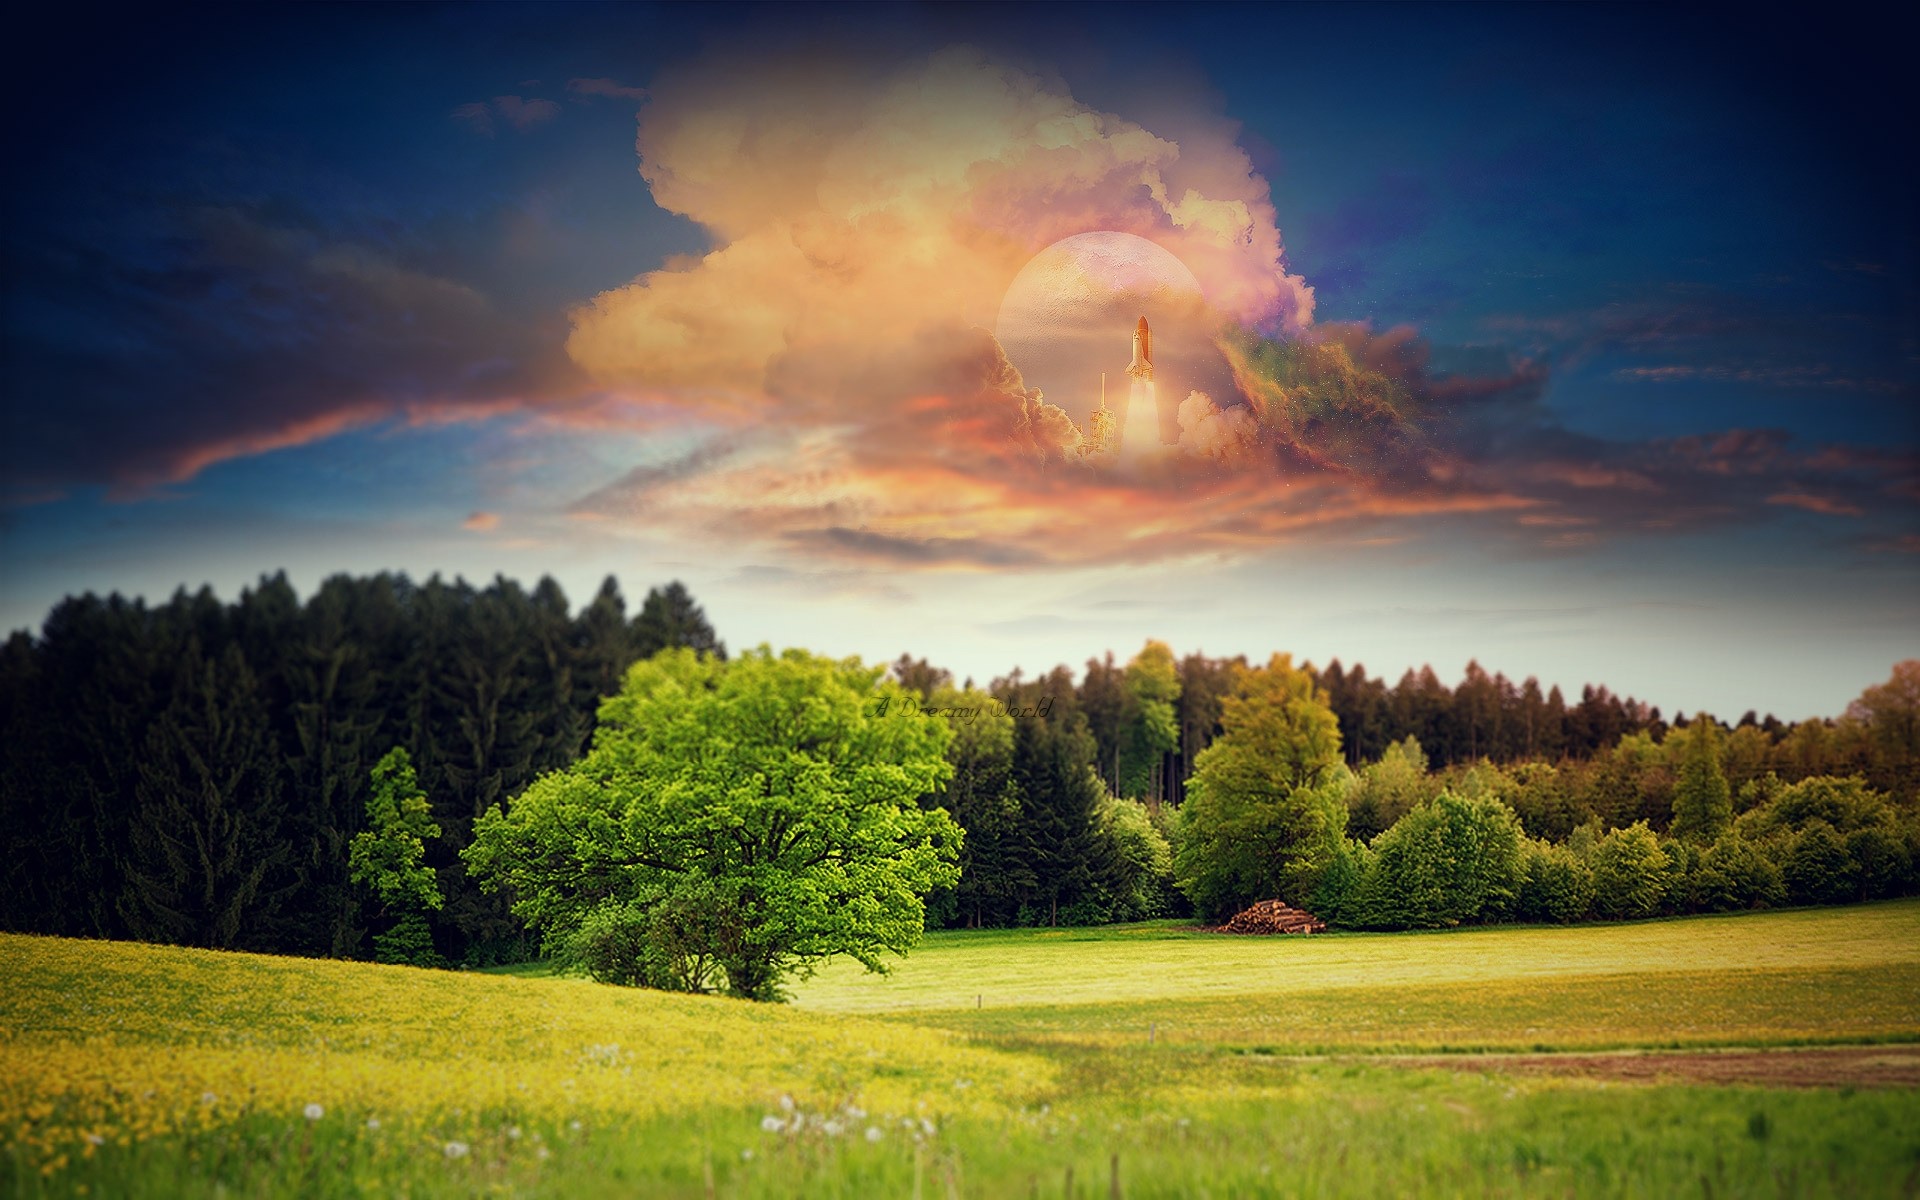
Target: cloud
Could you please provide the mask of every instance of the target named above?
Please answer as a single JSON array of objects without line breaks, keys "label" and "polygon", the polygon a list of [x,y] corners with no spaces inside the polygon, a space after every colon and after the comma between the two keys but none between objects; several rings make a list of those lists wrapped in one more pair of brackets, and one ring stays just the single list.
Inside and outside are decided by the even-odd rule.
[{"label": "cloud", "polygon": [[576,78],[569,81],[568,90],[578,95],[626,99],[641,101],[648,99],[650,93],[643,88],[624,85],[610,78]]},{"label": "cloud", "polygon": [[11,343],[8,388],[22,415],[0,446],[0,465],[14,486],[32,491],[103,482],[123,501],[186,481],[218,463],[280,451],[383,425],[428,426],[550,406],[575,378],[571,367],[534,325],[468,284],[440,273],[462,248],[395,238],[358,240],[284,205],[179,205],[142,193],[111,196],[113,204],[140,213],[149,237],[123,245],[84,236],[46,238],[18,256],[14,284],[36,307],[65,314],[56,335],[26,329]]},{"label": "cloud", "polygon": [[1811,512],[1827,515],[1856,517],[1863,515],[1864,510],[1857,505],[1831,497],[1797,489],[1790,489],[1770,495],[1765,499],[1768,504],[1795,507]]},{"label": "cloud", "polygon": [[495,513],[483,511],[474,511],[462,522],[462,528],[474,532],[491,532],[497,529],[501,522],[500,516]]},{"label": "cloud", "polygon": [[500,95],[485,103],[465,103],[452,110],[450,117],[466,125],[477,134],[489,137],[494,135],[496,116],[518,131],[523,132],[557,117],[562,107],[554,101],[538,98],[528,99],[518,95]]},{"label": "cloud", "polygon": [[1061,237],[1099,228],[1135,233],[1165,245],[1196,273],[1221,313],[1262,329],[1297,330],[1311,322],[1312,290],[1282,267],[1279,229],[1268,190],[1242,150],[1225,137],[1177,145],[1134,123],[1087,107],[1056,85],[961,46],[884,75],[821,59],[748,59],[705,64],[658,80],[638,125],[641,171],[660,206],[702,224],[717,241],[711,253],[643,276],[575,311],[568,352],[596,377],[715,393],[761,390],[773,360],[794,347],[840,346],[846,354],[912,337],[928,325],[953,321],[989,327],[1008,282],[1032,254]]},{"label": "cloud", "polygon": [[[1417,330],[1313,320],[1313,289],[1287,268],[1272,196],[1226,122],[1103,113],[1077,100],[1059,83],[960,46],[897,68],[783,56],[716,58],[654,81],[637,126],[641,170],[658,204],[705,227],[713,247],[603,293],[574,311],[566,350],[585,373],[609,386],[634,388],[714,433],[706,447],[635,471],[579,500],[576,512],[635,515],[707,536],[759,537],[771,553],[918,569],[1119,562],[1247,553],[1305,537],[1392,541],[1435,521],[1489,522],[1521,544],[1560,550],[1619,536],[1759,519],[1792,484],[1836,512],[1884,502],[1913,473],[1884,464],[1809,466],[1810,453],[1776,431],[1736,430],[1660,442],[1616,443],[1564,430],[1542,402],[1549,370],[1544,358],[1486,348],[1448,353],[1444,370]],[[1217,353],[1221,384],[1163,400],[1167,447],[1119,467],[1093,457],[1068,411],[1035,390],[989,332],[1012,277],[1056,239],[1097,231],[1138,234],[1173,253],[1197,278],[1212,347],[1161,344],[1163,353]],[[1621,308],[1524,330],[1560,347],[1612,342],[1652,347],[1750,329],[1762,316],[1701,305]],[[1366,218],[1411,236],[1428,216],[1420,202]]]}]

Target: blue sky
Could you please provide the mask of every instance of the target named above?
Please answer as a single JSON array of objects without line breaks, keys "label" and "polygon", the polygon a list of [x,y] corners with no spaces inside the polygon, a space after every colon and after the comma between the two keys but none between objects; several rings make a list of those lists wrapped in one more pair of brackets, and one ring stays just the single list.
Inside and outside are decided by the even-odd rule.
[{"label": "blue sky", "polygon": [[[0,609],[8,628],[33,628],[61,595],[88,589],[150,596],[211,582],[223,595],[282,567],[304,588],[333,571],[554,575],[580,600],[609,572],[634,593],[682,577],[735,645],[767,640],[886,659],[907,650],[981,678],[1166,639],[1180,651],[1337,657],[1392,674],[1427,661],[1453,679],[1467,660],[1574,688],[1594,680],[1673,709],[1829,714],[1920,646],[1920,481],[1912,158],[1899,120],[1892,48],[1837,30],[1757,29],[1714,13],[1620,8],[635,8],[499,6],[190,11],[57,29],[20,79],[9,204]],[[636,112],[664,170],[695,178],[686,132],[703,112],[782,113],[860,102],[869,116],[832,151],[839,163],[890,117],[879,90],[958,42],[1052,98],[1172,143],[1210,201],[1236,203],[1208,162],[1248,164],[1285,247],[1283,270],[1313,290],[1313,330],[1406,328],[1423,350],[1406,386],[1425,398],[1420,463],[1447,467],[1412,490],[1376,457],[1289,477],[1317,434],[1258,467],[1265,485],[1345,505],[1324,523],[1211,474],[1151,487],[1061,473],[1017,483],[970,466],[941,485],[977,482],[1008,513],[1056,495],[1065,539],[1083,549],[1119,522],[1195,529],[1192,540],[1055,553],[1038,533],[940,508],[915,490],[938,460],[914,465],[874,407],[924,390],[914,357],[869,367],[903,392],[792,391],[798,367],[709,380],[581,353],[577,312],[647,274],[762,235],[714,215],[751,189],[660,206],[636,148]],[[805,453],[845,474],[833,504],[863,506],[860,529],[800,525],[792,503],[740,498]],[[881,288],[857,282],[800,313],[808,325],[858,325]],[[774,226],[803,228],[816,199],[780,184]],[[631,510],[583,513],[586,499],[626,480]],[[1074,527],[1080,486],[1117,516]],[[853,83],[792,84],[831,59]],[[1267,515],[1220,535],[1222,505]],[[645,470],[706,448],[662,485]],[[1112,219],[1112,197],[1062,197]],[[1449,379],[1497,379],[1467,400]],[[712,271],[715,319],[733,306]]]}]

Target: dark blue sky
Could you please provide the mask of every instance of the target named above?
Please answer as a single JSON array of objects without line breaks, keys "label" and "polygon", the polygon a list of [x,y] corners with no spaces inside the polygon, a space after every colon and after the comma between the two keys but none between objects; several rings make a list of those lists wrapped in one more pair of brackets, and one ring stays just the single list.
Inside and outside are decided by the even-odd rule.
[{"label": "dark blue sky", "polygon": [[[1749,500],[1656,478],[1680,518],[1666,534],[1637,507],[1594,508],[1595,542],[1548,548],[1450,523],[1396,536],[1400,555],[1346,568],[1367,538],[1288,548],[1286,563],[1344,572],[1341,598],[1284,622],[1197,617],[1177,595],[1132,625],[1008,642],[956,616],[931,652],[980,675],[1191,632],[1213,651],[1285,649],[1456,669],[1468,657],[1577,685],[1580,671],[1666,703],[1749,707],[1720,678],[1744,639],[1803,636],[1814,644],[1760,707],[1827,712],[1920,642],[1920,425],[1911,100],[1897,40],[1856,14],[1777,24],[1750,11],[1635,7],[1200,6],[806,8],[486,5],[215,8],[57,17],[9,84],[16,114],[5,238],[7,288],[0,606],[8,627],[32,627],[61,594],[86,588],[159,594],[209,580],[226,592],[281,566],[305,586],[332,570],[556,572],[576,593],[610,570],[637,588],[677,573],[696,587],[733,641],[794,640],[881,657],[904,647],[867,643],[873,580],[801,573],[771,596],[762,552],[646,531],[637,543],[540,524],[580,495],[699,440],[682,426],[583,434],[525,416],[599,392],[564,351],[571,309],[678,256],[715,248],[716,235],[655,205],[634,153],[636,90],[683,65],[734,52],[849,54],[883,68],[960,41],[1062,83],[1078,102],[1161,131],[1171,112],[1225,116],[1271,190],[1290,270],[1315,288],[1318,321],[1414,327],[1441,373],[1526,362],[1541,381],[1522,418],[1486,418],[1468,435],[1488,456],[1572,445],[1616,471],[1694,436],[1706,476],[1753,475]],[[1671,645],[1636,640],[1625,617],[1565,639],[1623,639],[1606,655],[1502,640],[1502,589],[1531,611],[1583,604],[1608,579],[1625,607],[1672,600],[1727,635],[1674,665]],[[1263,611],[1270,559],[1219,566],[1246,590],[1239,614]],[[1050,572],[1036,615],[1109,582]],[[1405,606],[1420,595],[1447,611],[1496,613],[1466,635]],[[1742,595],[1772,579],[1765,617]],[[933,585],[889,579],[893,601]],[[1728,432],[1762,440],[1734,457]]]}]

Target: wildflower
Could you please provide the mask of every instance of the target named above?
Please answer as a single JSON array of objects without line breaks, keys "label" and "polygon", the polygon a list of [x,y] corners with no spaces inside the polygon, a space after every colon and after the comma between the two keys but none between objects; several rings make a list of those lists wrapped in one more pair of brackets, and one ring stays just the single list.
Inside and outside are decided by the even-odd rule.
[{"label": "wildflower", "polygon": [[466,1143],[458,1141],[451,1141],[445,1144],[444,1153],[449,1160],[461,1158],[468,1154],[470,1148]]},{"label": "wildflower", "polygon": [[780,1107],[785,1111],[790,1113],[794,1111],[796,1106],[792,1095],[782,1095],[779,1100]]},{"label": "wildflower", "polygon": [[582,1123],[577,1119],[569,1121],[569,1127],[571,1131],[578,1132],[582,1130]]},{"label": "wildflower", "polygon": [[303,1114],[307,1120],[312,1121],[321,1119],[324,1115],[324,1107],[317,1103],[308,1103],[303,1110]]},{"label": "wildflower", "polygon": [[99,1146],[104,1144],[105,1140],[104,1136],[94,1133],[89,1133],[84,1136],[84,1140],[92,1146]]},{"label": "wildflower", "polygon": [[784,1126],[782,1119],[777,1116],[769,1114],[764,1116],[760,1124],[763,1131],[770,1133],[779,1132]]},{"label": "wildflower", "polygon": [[522,1135],[521,1127],[514,1125],[507,1128],[506,1135],[509,1140],[519,1140]]},{"label": "wildflower", "polygon": [[550,1151],[547,1146],[542,1145],[537,1148],[536,1153],[537,1159],[544,1161],[550,1157]]},{"label": "wildflower", "polygon": [[865,1132],[865,1138],[870,1143],[878,1143],[884,1136],[882,1130],[876,1126],[869,1126]]},{"label": "wildflower", "polygon": [[210,1092],[203,1092],[200,1098],[200,1102],[204,1105],[212,1105],[216,1103],[217,1099],[216,1094]]},{"label": "wildflower", "polygon": [[837,1137],[843,1132],[844,1126],[838,1120],[828,1119],[822,1123],[823,1132],[830,1137]]},{"label": "wildflower", "polygon": [[366,1127],[370,1130],[377,1130],[381,1127],[381,1123],[377,1117],[369,1117],[366,1122]]},{"label": "wildflower", "polygon": [[753,1151],[749,1148],[742,1149],[741,1156],[743,1161],[750,1161],[753,1157]]}]

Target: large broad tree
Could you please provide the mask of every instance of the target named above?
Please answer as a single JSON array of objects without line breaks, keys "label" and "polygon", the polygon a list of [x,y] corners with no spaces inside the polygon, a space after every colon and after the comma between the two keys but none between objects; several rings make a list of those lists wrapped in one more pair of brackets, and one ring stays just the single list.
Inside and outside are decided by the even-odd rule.
[{"label": "large broad tree", "polygon": [[1303,902],[1317,874],[1339,848],[1347,816],[1344,794],[1347,783],[1337,720],[1322,689],[1286,655],[1275,655],[1266,667],[1241,673],[1235,692],[1223,702],[1223,733],[1198,757],[1180,819],[1180,842],[1175,861],[1176,883],[1205,916],[1219,920],[1253,900],[1277,896]]},{"label": "large broad tree", "polygon": [[948,724],[876,667],[762,647],[731,662],[683,648],[634,664],[620,693],[602,705],[591,751],[572,767],[543,776],[504,808],[494,805],[475,824],[475,842],[463,854],[471,873],[487,887],[512,889],[514,911],[542,934],[550,949],[571,951],[602,979],[698,990],[716,987],[749,999],[776,999],[786,979],[832,955],[848,954],[875,972],[887,969],[883,955],[905,953],[922,934],[926,893],[955,884],[961,831],[944,809],[919,804],[949,779]]}]

